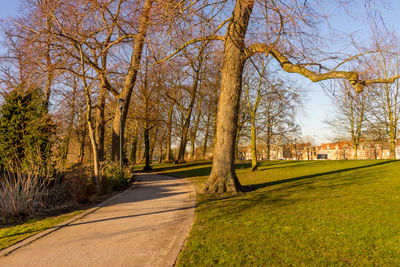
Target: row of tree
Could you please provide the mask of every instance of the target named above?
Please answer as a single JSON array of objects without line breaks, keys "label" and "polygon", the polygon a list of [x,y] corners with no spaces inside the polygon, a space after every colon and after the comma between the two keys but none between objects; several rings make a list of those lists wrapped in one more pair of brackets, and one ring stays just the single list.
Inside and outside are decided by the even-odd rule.
[{"label": "row of tree", "polygon": [[[336,130],[336,138],[343,140],[350,139],[353,143],[353,158],[357,160],[357,155],[358,149],[362,140],[368,140],[378,142],[389,142],[390,159],[396,159],[396,145],[398,141],[398,132],[400,120],[400,84],[398,80],[394,83],[378,84],[368,87],[361,94],[354,91],[349,82],[343,81],[335,81],[328,89],[328,94],[331,98],[333,106],[335,107],[333,116],[327,120],[327,124]],[[374,39],[372,46],[369,50],[376,51],[372,57],[367,60],[359,60],[358,64],[364,66],[371,71],[373,75],[380,77],[389,77],[399,75],[400,71],[400,63],[398,41],[396,34],[387,35],[383,35],[376,33]]]},{"label": "row of tree", "polygon": [[[143,157],[148,167],[156,149],[167,160],[184,161],[187,144],[191,144],[190,156],[195,157],[196,145],[200,143],[202,157],[212,150],[213,164],[211,175],[203,187],[203,192],[210,193],[243,190],[234,172],[235,149],[248,122],[251,133],[252,146],[255,151],[258,132],[268,144],[282,142],[283,136],[297,130],[293,117],[301,102],[301,92],[290,85],[284,76],[275,74],[275,69],[288,73],[297,73],[315,82],[331,79],[345,79],[357,93],[361,93],[366,85],[393,83],[400,76],[391,74],[373,73],[375,69],[350,65],[354,59],[370,58],[371,51],[360,51],[357,56],[338,53],[328,57],[321,49],[329,44],[317,27],[326,20],[321,5],[299,0],[290,1],[278,0],[257,1],[253,0],[220,1],[152,0],[37,0],[26,2],[21,15],[9,21],[4,31],[8,55],[2,56],[1,85],[7,93],[22,84],[29,88],[42,88],[46,113],[57,121],[58,151],[63,163],[67,161],[73,132],[79,142],[79,161],[83,162],[86,140],[90,139],[90,159],[94,167],[94,176],[98,175],[100,162],[108,158],[118,161],[121,131],[125,151],[133,162]],[[179,146],[173,159],[171,147],[175,143]],[[124,99],[121,110],[117,102]]]}]

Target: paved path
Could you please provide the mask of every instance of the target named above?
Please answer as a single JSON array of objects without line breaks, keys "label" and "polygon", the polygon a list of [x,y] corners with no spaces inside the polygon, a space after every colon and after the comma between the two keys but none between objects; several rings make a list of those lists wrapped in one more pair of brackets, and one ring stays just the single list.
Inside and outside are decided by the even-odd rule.
[{"label": "paved path", "polygon": [[81,218],[58,230],[14,251],[10,254],[0,258],[0,266],[109,266],[172,266],[182,247],[193,221],[196,196],[194,186],[183,179],[154,174],[138,174],[139,181],[136,187],[128,190],[103,207]]}]

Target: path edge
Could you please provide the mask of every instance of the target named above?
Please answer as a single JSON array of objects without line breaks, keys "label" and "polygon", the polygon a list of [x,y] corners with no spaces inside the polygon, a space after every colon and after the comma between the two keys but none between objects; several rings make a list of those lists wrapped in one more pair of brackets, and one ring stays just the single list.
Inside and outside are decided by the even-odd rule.
[{"label": "path edge", "polygon": [[138,186],[138,183],[142,180],[136,179],[133,184],[128,188],[112,197],[111,197],[91,208],[82,213],[75,216],[67,220],[49,228],[42,231],[34,235],[20,241],[0,251],[0,257],[4,257],[10,254],[16,250],[27,245],[64,227],[72,223],[73,222],[82,218],[106,205],[115,199],[124,195]]},{"label": "path edge", "polygon": [[189,223],[183,225],[180,230],[179,234],[175,239],[164,260],[163,261],[163,265],[168,266],[176,266],[178,262],[178,259],[182,251],[186,245],[195,220],[196,214],[198,196],[198,192],[197,188],[194,183],[190,181],[185,178],[171,176],[167,174],[161,173],[153,173],[155,174],[167,176],[178,179],[180,178],[186,183],[190,185],[193,189],[194,197],[190,200],[193,207],[192,211],[188,219]]}]

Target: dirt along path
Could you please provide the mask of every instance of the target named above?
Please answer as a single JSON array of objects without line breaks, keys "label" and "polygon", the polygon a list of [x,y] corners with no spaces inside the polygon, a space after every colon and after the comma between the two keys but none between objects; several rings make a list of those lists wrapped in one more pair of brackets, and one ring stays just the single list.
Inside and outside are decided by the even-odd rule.
[{"label": "dirt along path", "polygon": [[184,179],[155,174],[137,174],[138,184],[117,197],[103,207],[51,233],[17,249],[6,256],[0,257],[0,266],[119,266],[172,266],[176,259],[184,243],[193,222],[196,198],[195,187]]}]

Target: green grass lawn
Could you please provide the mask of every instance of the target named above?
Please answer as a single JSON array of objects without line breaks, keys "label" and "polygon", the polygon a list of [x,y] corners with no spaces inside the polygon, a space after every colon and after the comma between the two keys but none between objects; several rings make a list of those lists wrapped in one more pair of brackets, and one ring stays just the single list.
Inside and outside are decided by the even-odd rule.
[{"label": "green grass lawn", "polygon": [[[282,265],[311,266],[323,266],[327,265],[342,266],[350,265],[357,266],[400,266],[400,161],[366,160],[364,161],[280,161],[262,162],[258,172],[250,172],[250,163],[238,164],[236,170],[241,183],[250,187],[252,191],[243,194],[206,197],[200,196],[195,221],[186,246],[179,258],[178,266],[278,266]],[[211,163],[201,163],[176,166],[160,166],[159,170],[173,176],[186,177],[200,186],[211,170]]]},{"label": "green grass lawn", "polygon": [[38,218],[32,219],[22,224],[14,226],[4,227],[0,228],[0,250],[6,248],[31,236],[65,221],[83,212],[85,210],[81,210],[63,214],[58,216],[54,216],[42,218]]}]

